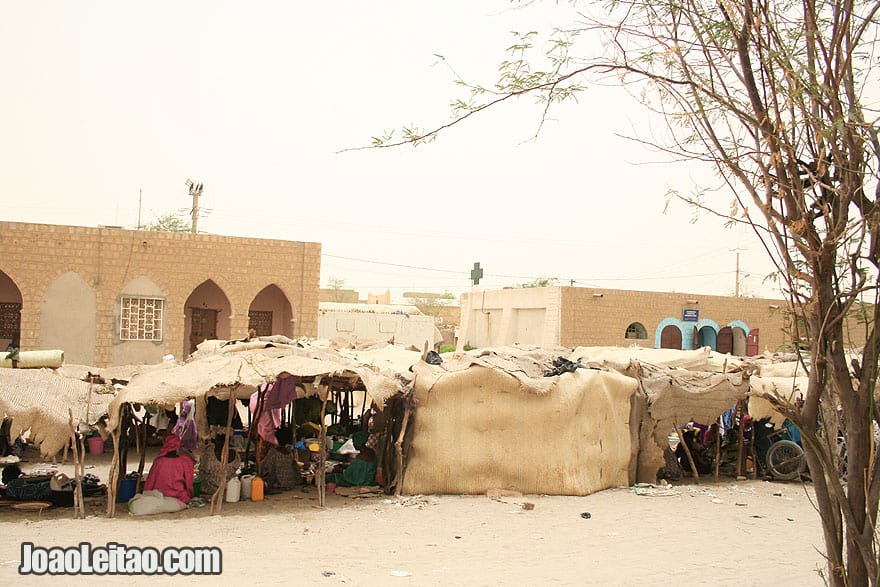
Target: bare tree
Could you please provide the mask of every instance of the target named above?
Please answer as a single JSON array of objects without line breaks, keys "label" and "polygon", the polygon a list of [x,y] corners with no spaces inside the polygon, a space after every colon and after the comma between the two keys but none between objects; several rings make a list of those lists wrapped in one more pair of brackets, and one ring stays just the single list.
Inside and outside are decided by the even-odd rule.
[{"label": "bare tree", "polygon": [[336,276],[330,276],[328,279],[328,288],[334,291],[334,301],[338,302],[342,301],[342,292],[345,288],[345,283],[344,279],[335,277]]},{"label": "bare tree", "polygon": [[538,277],[531,282],[523,283],[519,286],[522,288],[537,288],[554,286],[560,279],[553,277]]},{"label": "bare tree", "polygon": [[455,295],[450,292],[445,292],[441,294],[436,294],[420,292],[407,292],[402,295],[410,304],[414,305],[422,312],[427,315],[438,317],[443,308],[448,306],[456,300]]},{"label": "bare tree", "polygon": [[156,220],[141,227],[142,230],[173,232],[191,232],[191,226],[189,222],[182,218],[177,214],[173,213],[169,213],[158,217]]},{"label": "bare tree", "polygon": [[[685,160],[710,162],[728,186],[732,195],[719,202],[717,194],[679,196],[706,213],[750,226],[777,268],[781,288],[790,300],[794,341],[801,345],[810,380],[801,402],[779,397],[770,398],[801,430],[823,528],[830,584],[839,585],[875,585],[880,581],[876,521],[880,491],[880,463],[873,434],[880,415],[875,400],[878,366],[880,220],[878,176],[880,153],[876,99],[880,90],[877,69],[879,1],[802,2],[661,0],[627,0],[604,4],[601,13],[581,13],[581,20],[553,33],[537,58],[538,37],[534,32],[518,36],[495,84],[483,86],[456,79],[471,95],[453,103],[454,120],[427,130],[404,127],[401,140],[389,135],[373,139],[376,148],[434,140],[438,133],[500,103],[523,96],[537,96],[542,104],[541,122],[554,102],[571,98],[592,82],[622,84],[667,122],[668,133],[662,139],[638,138]],[[847,473],[840,477],[836,438],[842,429],[847,449]],[[581,52],[578,40],[603,38],[604,54]],[[598,4],[576,3],[585,10],[598,8]]]}]

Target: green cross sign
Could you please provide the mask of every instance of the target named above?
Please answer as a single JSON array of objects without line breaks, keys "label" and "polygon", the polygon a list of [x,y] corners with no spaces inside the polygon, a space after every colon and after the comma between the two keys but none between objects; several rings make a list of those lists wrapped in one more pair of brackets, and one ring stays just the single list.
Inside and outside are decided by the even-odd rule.
[{"label": "green cross sign", "polygon": [[471,270],[470,275],[473,285],[478,285],[480,280],[483,276],[483,271],[480,267],[480,263],[475,261],[472,271]]}]

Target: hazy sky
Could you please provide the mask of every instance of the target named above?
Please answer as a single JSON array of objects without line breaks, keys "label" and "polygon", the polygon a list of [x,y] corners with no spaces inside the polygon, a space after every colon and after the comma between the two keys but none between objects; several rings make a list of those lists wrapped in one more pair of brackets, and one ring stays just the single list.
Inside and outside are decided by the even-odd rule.
[{"label": "hazy sky", "polygon": [[707,170],[688,163],[667,164],[659,155],[617,134],[648,135],[654,126],[638,103],[619,88],[590,87],[577,101],[555,109],[536,141],[532,141],[541,111],[530,97],[460,125],[426,146],[338,153],[342,149],[370,144],[370,137],[410,123],[426,128],[450,120],[450,100],[464,96],[435,54],[442,54],[464,79],[491,83],[514,31],[545,30],[568,23],[569,8],[549,2],[513,11],[506,0],[263,2],[122,1],[56,2],[0,0],[0,161],[0,219],[54,224],[135,226],[192,206],[185,183],[188,178],[204,183],[202,231],[217,234],[322,242],[322,287],[334,276],[365,295],[390,289],[396,302],[403,291],[461,292],[470,289],[469,270],[477,260],[485,270],[481,288],[514,286],[545,276],[582,286],[728,295],[735,290],[736,249],[740,250],[741,292],[750,295],[779,296],[763,279],[770,266],[748,232],[723,228],[719,219],[704,217],[693,224],[690,210],[674,202],[664,214],[666,191],[719,183]]}]

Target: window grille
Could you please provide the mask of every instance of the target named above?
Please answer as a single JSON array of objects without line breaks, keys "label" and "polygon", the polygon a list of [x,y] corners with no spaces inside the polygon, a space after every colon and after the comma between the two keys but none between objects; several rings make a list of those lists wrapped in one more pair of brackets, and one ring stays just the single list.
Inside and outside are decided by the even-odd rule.
[{"label": "window grille", "polygon": [[162,340],[164,300],[159,298],[123,297],[121,301],[120,326],[120,340],[135,340],[158,341]]}]

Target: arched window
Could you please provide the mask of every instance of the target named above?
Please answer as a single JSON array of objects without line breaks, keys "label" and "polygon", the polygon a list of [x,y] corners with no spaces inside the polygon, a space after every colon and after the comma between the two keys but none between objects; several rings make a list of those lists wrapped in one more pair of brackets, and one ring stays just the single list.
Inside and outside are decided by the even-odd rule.
[{"label": "arched window", "polygon": [[641,323],[635,322],[629,325],[626,330],[625,334],[625,338],[630,339],[647,339],[648,337],[646,329]]}]

